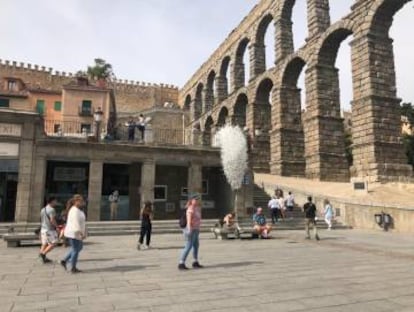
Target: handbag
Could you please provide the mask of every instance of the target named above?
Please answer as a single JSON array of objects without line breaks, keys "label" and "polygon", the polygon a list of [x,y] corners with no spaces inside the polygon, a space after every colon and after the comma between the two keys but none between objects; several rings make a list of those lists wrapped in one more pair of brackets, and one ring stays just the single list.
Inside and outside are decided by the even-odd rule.
[{"label": "handbag", "polygon": [[39,235],[41,230],[41,226],[39,226],[34,230],[34,234]]}]

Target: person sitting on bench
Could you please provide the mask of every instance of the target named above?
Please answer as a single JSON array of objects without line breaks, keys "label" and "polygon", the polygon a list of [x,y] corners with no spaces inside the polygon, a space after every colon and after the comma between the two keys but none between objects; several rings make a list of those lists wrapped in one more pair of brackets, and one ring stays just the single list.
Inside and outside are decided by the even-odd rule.
[{"label": "person sitting on bench", "polygon": [[223,225],[224,225],[229,228],[233,228],[235,224],[235,213],[233,212],[228,214],[224,217],[223,221]]},{"label": "person sitting on bench", "polygon": [[261,207],[258,207],[257,210],[256,214],[253,215],[254,229],[256,230],[257,234],[263,238],[268,238],[268,236],[271,230],[271,226],[266,223],[266,218]]}]

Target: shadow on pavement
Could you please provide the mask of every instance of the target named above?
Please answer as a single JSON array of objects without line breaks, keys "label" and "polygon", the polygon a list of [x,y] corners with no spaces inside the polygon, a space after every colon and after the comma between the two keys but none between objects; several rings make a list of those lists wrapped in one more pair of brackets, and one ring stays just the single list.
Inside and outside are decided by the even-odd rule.
[{"label": "shadow on pavement", "polygon": [[153,250],[177,250],[182,249],[184,248],[184,244],[183,246],[172,246],[158,247],[150,248]]},{"label": "shadow on pavement", "polygon": [[90,273],[109,272],[131,272],[141,270],[148,268],[152,268],[159,267],[158,265],[120,265],[118,266],[107,267],[101,268],[96,268],[92,269],[84,270],[84,273]]},{"label": "shadow on pavement", "polygon": [[261,261],[246,261],[244,262],[240,262],[226,263],[211,265],[207,265],[206,264],[205,269],[222,268],[230,268],[247,266],[261,264],[265,263]]},{"label": "shadow on pavement", "polygon": [[123,260],[126,258],[98,258],[100,259],[96,258],[93,258],[89,259],[81,259],[82,262],[107,262],[117,260]]}]

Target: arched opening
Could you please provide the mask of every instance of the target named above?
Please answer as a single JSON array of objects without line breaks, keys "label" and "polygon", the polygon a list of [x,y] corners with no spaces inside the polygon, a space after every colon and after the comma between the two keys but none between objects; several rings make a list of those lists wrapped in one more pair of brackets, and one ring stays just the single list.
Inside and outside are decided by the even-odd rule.
[{"label": "arched opening", "polygon": [[232,90],[235,91],[244,86],[247,85],[249,76],[250,76],[249,71],[249,66],[246,66],[246,64],[250,64],[249,54],[247,52],[248,48],[249,40],[248,38],[244,38],[239,44],[236,53],[234,65],[234,75],[233,80],[234,84]]},{"label": "arched opening", "polygon": [[272,117],[272,123],[275,128],[272,133],[272,162],[271,173],[284,176],[305,176],[305,149],[304,134],[302,120],[302,115],[301,92],[305,93],[298,88],[298,80],[306,65],[305,61],[299,57],[294,57],[287,65],[284,70],[282,78],[282,84],[276,99],[274,114]]},{"label": "arched opening", "polygon": [[212,139],[213,131],[214,122],[211,116],[209,116],[206,121],[205,124],[203,135],[203,145],[207,146],[211,146],[212,144]]},{"label": "arched opening", "polygon": [[192,95],[188,94],[185,99],[183,110],[188,111],[191,109],[191,100],[192,102],[191,96]]},{"label": "arched opening", "polygon": [[341,19],[351,12],[351,7],[353,3],[349,1],[344,1],[330,0],[329,2],[329,6],[330,10],[329,10],[331,22],[331,24],[333,24]]},{"label": "arched opening", "polygon": [[207,81],[206,91],[205,98],[205,107],[204,112],[208,112],[209,111],[213,108],[215,99],[215,82],[216,74],[214,70],[212,70],[208,76]]},{"label": "arched opening", "polygon": [[230,72],[229,68],[230,64],[230,56],[226,56],[222,61],[219,74],[217,81],[216,94],[217,92],[217,102],[220,103],[227,98],[227,97],[229,93],[229,84]]},{"label": "arched opening", "polygon": [[[308,37],[307,14],[307,1],[300,1],[290,0],[288,5],[287,3],[287,8],[288,10],[290,5],[290,14],[289,19],[292,23],[293,42],[294,50],[297,50],[303,46],[306,42],[306,38]],[[289,12],[287,9],[286,16]]]},{"label": "arched opening", "polygon": [[202,113],[203,107],[203,93],[204,85],[201,83],[199,83],[197,87],[196,92],[194,107],[194,118],[195,120],[199,119]]},{"label": "arched opening", "polygon": [[[405,71],[408,81],[399,81],[400,87],[402,82],[410,88],[411,69],[406,62],[398,68],[399,60],[397,60],[400,51],[397,52],[399,39],[395,38],[391,39],[391,30],[395,20],[405,15],[403,10],[397,14],[410,0],[377,0],[371,9],[374,13],[369,30],[368,39],[363,47],[371,53],[364,59],[365,72],[371,73],[367,78],[367,87],[354,85],[355,93],[358,97],[354,102],[359,104],[359,98],[369,98],[368,107],[366,117],[366,123],[372,130],[364,146],[362,141],[354,137],[354,145],[362,145],[365,149],[361,148],[354,152],[356,158],[357,152],[361,152],[362,156],[357,156],[371,159],[370,165],[374,164],[378,170],[374,172],[368,168],[360,167],[358,174],[379,176],[378,180],[386,179],[391,180],[399,180],[403,177],[412,175],[412,167],[406,164],[410,161],[406,157],[410,155],[401,143],[401,104],[397,94],[401,95],[401,90],[397,90],[397,77]],[[406,32],[412,25],[412,12],[406,22],[411,22],[407,29],[402,30],[400,36],[407,36],[411,38]],[[412,59],[412,54],[409,49],[403,52],[408,53],[408,57]],[[356,128],[357,120],[353,120],[353,127]],[[408,94],[414,95],[414,91],[410,90]],[[368,154],[369,150],[374,150],[375,153]],[[412,145],[409,150],[412,154]],[[404,97],[402,101],[408,101]],[[412,43],[409,43],[411,47],[412,53]],[[386,120],[386,127],[383,126]]]},{"label": "arched opening", "polygon": [[228,109],[225,107],[223,107],[220,111],[218,118],[217,125],[216,123],[217,128],[220,128],[225,126],[227,122],[229,113],[228,114]]},{"label": "arched opening", "polygon": [[265,71],[275,66],[276,59],[276,55],[275,42],[276,35],[273,16],[271,14],[267,14],[261,21],[258,28],[256,40],[256,49],[262,49],[262,59],[265,63],[262,66]]},{"label": "arched opening", "polygon": [[[297,57],[292,60],[289,63],[286,67],[284,74],[283,72],[282,85],[283,91],[281,94],[282,109],[282,114],[288,114],[292,119],[292,123],[301,123],[302,117],[301,118],[302,112],[306,110],[306,93],[303,89],[299,87],[299,84],[302,83],[304,88],[306,87],[304,81],[304,74],[306,66],[306,62],[300,57]],[[302,78],[302,81],[299,79]]]},{"label": "arched opening", "polygon": [[254,110],[254,150],[253,165],[256,171],[261,172],[270,172],[270,132],[272,128],[271,123],[272,101],[272,96],[273,82],[267,78],[261,81],[257,89],[255,97]]},{"label": "arched opening", "polygon": [[[338,53],[341,45],[345,39],[352,35],[352,30],[345,28],[338,28],[326,37],[318,52],[318,68],[316,69],[318,98],[315,102],[315,107],[324,118],[319,120],[319,127],[324,130],[319,130],[319,152],[329,154],[329,157],[320,164],[320,171],[318,174],[321,179],[325,180],[348,181],[350,172],[349,169],[352,164],[352,146],[351,133],[346,134],[344,122],[342,118],[342,109],[340,92],[339,75],[339,70],[336,66]],[[341,60],[341,62],[346,62],[347,57]],[[352,93],[347,95],[348,98],[352,98]],[[348,55],[348,65],[350,63]],[[348,88],[347,92],[351,92]],[[305,128],[305,132],[309,131]]]},{"label": "arched opening", "polygon": [[255,130],[259,130],[263,134],[268,133],[271,129],[271,111],[272,95],[273,83],[270,79],[266,78],[259,85],[256,92],[255,107],[255,119],[254,117]]},{"label": "arched opening", "polygon": [[233,118],[233,125],[237,125],[243,129],[246,125],[246,114],[247,110],[248,100],[247,96],[244,94],[240,94],[237,99],[235,105],[233,109],[234,113]]}]

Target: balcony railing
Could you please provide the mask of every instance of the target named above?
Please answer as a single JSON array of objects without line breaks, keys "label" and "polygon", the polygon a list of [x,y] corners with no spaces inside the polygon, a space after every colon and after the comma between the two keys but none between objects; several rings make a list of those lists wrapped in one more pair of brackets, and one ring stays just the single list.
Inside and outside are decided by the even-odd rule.
[{"label": "balcony railing", "polygon": [[[199,130],[166,129],[156,128],[152,128],[149,124],[146,128],[144,134],[144,140],[142,140],[141,132],[136,127],[133,141],[129,135],[127,126],[121,125],[108,129],[106,122],[100,122],[100,138],[102,142],[111,143],[145,144],[162,145],[183,146],[187,145],[208,147],[210,145],[206,143],[206,139]],[[96,137],[96,126],[94,122],[87,124],[75,121],[44,120],[44,129],[47,136],[57,138],[80,139],[86,140],[90,137]]]}]

